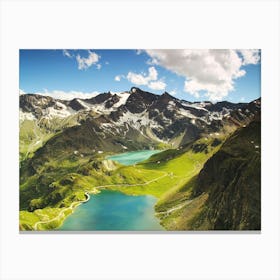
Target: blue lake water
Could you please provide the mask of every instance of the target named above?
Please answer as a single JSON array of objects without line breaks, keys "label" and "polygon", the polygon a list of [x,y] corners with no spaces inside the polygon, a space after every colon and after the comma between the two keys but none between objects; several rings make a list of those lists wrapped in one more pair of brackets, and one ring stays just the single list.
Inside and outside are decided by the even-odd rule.
[{"label": "blue lake water", "polygon": [[[119,230],[126,231],[154,231],[165,230],[159,223],[159,220],[155,217],[154,206],[156,202],[156,198],[148,195],[138,196],[130,196],[116,191],[104,190],[96,195],[92,195],[89,201],[78,206],[72,215],[68,216],[59,230],[70,231],[91,231],[102,230],[115,231]],[[161,151],[157,150],[144,150],[142,151],[128,152],[107,157],[107,158],[118,162],[124,165],[132,165],[147,159],[152,155]]]},{"label": "blue lake water", "polygon": [[132,165],[138,163],[147,159],[153,155],[154,154],[161,152],[160,150],[142,150],[140,151],[136,151],[119,154],[115,155],[109,156],[106,158],[118,162],[124,165]]},{"label": "blue lake water", "polygon": [[156,198],[147,195],[143,196],[131,196],[115,191],[105,190],[96,195],[92,195],[89,201],[79,206],[72,215],[68,216],[59,230],[70,231],[94,231],[98,230],[111,231],[123,230],[132,231],[157,231],[164,230],[160,224],[158,219],[154,216],[154,206],[156,202]]}]

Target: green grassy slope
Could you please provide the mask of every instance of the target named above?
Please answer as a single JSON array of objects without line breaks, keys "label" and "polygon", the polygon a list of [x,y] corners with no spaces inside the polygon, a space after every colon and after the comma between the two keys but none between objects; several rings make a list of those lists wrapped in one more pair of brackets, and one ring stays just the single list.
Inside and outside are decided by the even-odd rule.
[{"label": "green grassy slope", "polygon": [[49,119],[45,118],[30,120],[26,119],[22,121],[20,121],[19,142],[20,157],[20,161],[25,160],[34,156],[35,151],[44,146],[44,144],[56,134],[62,131],[66,128],[74,126],[78,124],[78,119],[83,117],[77,114],[74,114],[63,119],[59,118],[55,118]]},{"label": "green grassy slope", "polygon": [[[159,199],[159,204],[178,191],[195,175],[199,172],[205,162],[219,147],[209,145],[215,140],[210,138],[207,140],[202,139],[192,145],[190,145],[173,150],[167,150],[153,156],[145,162],[132,166],[123,166],[114,162],[105,159],[106,154],[81,157],[80,153],[73,155],[67,159],[61,158],[51,158],[33,172],[29,172],[29,165],[23,165],[21,175],[20,204],[21,211],[20,218],[20,229],[34,229],[34,225],[39,221],[52,221],[52,222],[41,223],[36,229],[50,229],[59,226],[66,216],[73,211],[69,207],[76,202],[83,201],[85,196],[85,192],[97,191],[97,190],[105,187],[111,189],[134,195],[151,194]],[[196,145],[203,143],[206,143],[207,149],[199,152],[195,149]],[[59,216],[55,221],[51,220]]]},{"label": "green grassy slope", "polygon": [[39,148],[49,139],[55,134],[53,133],[45,130],[38,126],[36,121],[32,120],[25,120],[21,123],[20,128],[19,143],[20,161],[21,161],[33,156],[34,152]]}]

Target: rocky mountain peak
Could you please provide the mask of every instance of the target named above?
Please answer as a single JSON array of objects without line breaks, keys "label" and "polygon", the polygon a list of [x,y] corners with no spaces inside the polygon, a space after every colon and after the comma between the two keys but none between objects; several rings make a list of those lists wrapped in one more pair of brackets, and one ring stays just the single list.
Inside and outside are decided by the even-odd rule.
[{"label": "rocky mountain peak", "polygon": [[153,102],[157,100],[159,97],[159,96],[149,92],[143,91],[141,89],[134,87],[129,91],[132,93],[128,98],[126,103],[126,107],[130,112],[134,113],[138,113],[142,112],[146,109],[151,106]]},{"label": "rocky mountain peak", "polygon": [[55,100],[52,97],[39,95],[37,94],[24,94],[20,96],[20,108],[27,112],[31,112],[38,108],[43,109],[54,105],[55,104]]},{"label": "rocky mountain peak", "polygon": [[120,98],[119,96],[115,94],[114,95],[110,94],[112,95],[105,103],[105,108],[110,108],[115,104],[118,102],[119,102]]},{"label": "rocky mountain peak", "polygon": [[85,109],[85,108],[81,103],[79,100],[80,99],[75,98],[71,100],[68,105],[69,105],[73,110],[78,111]]},{"label": "rocky mountain peak", "polygon": [[174,97],[167,92],[166,91],[161,95],[161,99],[176,100],[178,99]]}]

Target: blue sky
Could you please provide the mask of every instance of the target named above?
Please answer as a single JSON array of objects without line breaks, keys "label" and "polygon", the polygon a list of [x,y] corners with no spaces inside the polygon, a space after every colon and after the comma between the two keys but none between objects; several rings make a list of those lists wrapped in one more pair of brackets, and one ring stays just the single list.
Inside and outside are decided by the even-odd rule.
[{"label": "blue sky", "polygon": [[193,101],[210,100],[214,102],[222,100],[228,100],[234,102],[247,102],[260,97],[260,51],[255,50],[125,50],[20,50],[20,90],[26,93],[39,93],[57,97],[67,97],[87,95],[110,91],[115,92],[127,91],[134,86],[157,94],[161,94],[166,91],[178,98]]}]

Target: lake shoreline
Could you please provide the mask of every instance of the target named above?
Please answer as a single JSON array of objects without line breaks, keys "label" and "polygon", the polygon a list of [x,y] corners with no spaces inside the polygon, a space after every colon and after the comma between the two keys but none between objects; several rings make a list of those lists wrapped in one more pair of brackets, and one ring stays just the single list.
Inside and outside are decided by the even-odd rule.
[{"label": "lake shoreline", "polygon": [[[144,196],[149,197],[153,197],[154,199],[158,199],[157,197],[151,194],[136,194],[138,193],[129,194],[121,190],[122,187],[144,186],[156,180],[167,175],[164,175],[143,183],[127,184],[126,183],[120,184],[116,184],[102,185],[94,187],[90,190],[85,191],[84,196],[85,194],[85,200],[81,201],[73,201],[69,207],[62,209],[56,217],[47,221],[38,221],[33,227],[35,231],[45,230],[43,229],[38,229],[38,225],[43,224],[48,224],[58,220],[59,224],[51,230],[59,230],[63,226],[66,219],[73,214],[76,209],[83,204],[88,203],[92,195],[100,194],[101,190],[105,190],[107,189],[113,192],[118,192],[124,195],[134,197]],[[149,158],[154,154],[161,152],[163,150],[140,150],[136,151],[128,152],[125,153],[106,156],[105,159],[110,159],[112,156],[115,160],[117,162],[116,158],[129,155],[141,155],[140,158],[136,156],[136,163],[130,164],[128,165],[133,165],[140,162],[144,161]],[[156,215],[156,211],[153,205],[153,217],[158,220],[159,225],[160,221]],[[161,226],[164,231],[166,229],[162,226]],[[117,187],[120,189],[115,189]],[[70,209],[71,211],[67,213]],[[131,157],[130,160],[131,162]]]},{"label": "lake shoreline", "polygon": [[77,205],[84,208],[79,208],[78,212],[72,213],[64,223],[56,229],[60,231],[96,231],[96,232],[105,230],[108,231],[165,231],[166,229],[160,224],[160,220],[156,215],[155,209],[154,207],[157,202],[157,198],[151,195],[128,195],[120,191],[107,189],[103,189],[96,197],[91,197],[97,193],[90,194],[88,191],[86,200]]}]

